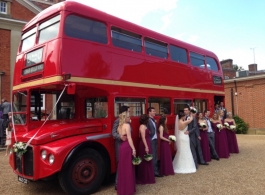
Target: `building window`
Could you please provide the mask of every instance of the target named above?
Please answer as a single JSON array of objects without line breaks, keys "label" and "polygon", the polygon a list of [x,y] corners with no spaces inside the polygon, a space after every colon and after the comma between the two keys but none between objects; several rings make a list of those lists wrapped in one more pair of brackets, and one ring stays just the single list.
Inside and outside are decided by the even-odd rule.
[{"label": "building window", "polygon": [[116,117],[119,116],[119,111],[122,106],[129,106],[130,108],[130,116],[140,116],[145,113],[145,106],[146,102],[145,98],[140,98],[122,97],[116,97],[115,99],[115,103],[114,107],[115,111],[115,115]]},{"label": "building window", "polygon": [[7,13],[7,6],[6,2],[4,2],[0,1],[0,13],[8,14]]}]

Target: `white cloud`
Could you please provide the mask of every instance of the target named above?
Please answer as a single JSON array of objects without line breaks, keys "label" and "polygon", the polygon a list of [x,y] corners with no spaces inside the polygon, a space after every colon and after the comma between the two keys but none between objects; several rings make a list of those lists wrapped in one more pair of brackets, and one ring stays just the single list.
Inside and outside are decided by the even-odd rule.
[{"label": "white cloud", "polygon": [[172,23],[172,19],[173,13],[171,12],[167,14],[162,17],[161,20],[163,21],[163,25],[162,26],[161,31],[163,31]]},{"label": "white cloud", "polygon": [[134,23],[139,24],[141,23],[143,17],[147,14],[151,12],[159,12],[161,11],[168,12],[176,8],[178,0],[169,0],[165,3],[160,0],[136,0],[132,1],[118,0],[85,0],[75,0],[73,1],[79,2],[100,10],[106,12],[110,14],[124,19]]}]

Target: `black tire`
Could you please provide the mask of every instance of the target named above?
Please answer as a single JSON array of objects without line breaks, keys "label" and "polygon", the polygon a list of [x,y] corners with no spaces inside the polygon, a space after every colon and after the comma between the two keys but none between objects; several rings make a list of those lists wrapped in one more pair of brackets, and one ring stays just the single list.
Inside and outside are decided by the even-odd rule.
[{"label": "black tire", "polygon": [[59,181],[62,188],[67,194],[74,195],[85,195],[93,193],[97,191],[102,184],[103,181],[106,174],[106,167],[103,158],[99,152],[93,149],[84,149],[77,155],[74,158],[71,162],[67,167],[63,167],[63,170],[59,174]]}]

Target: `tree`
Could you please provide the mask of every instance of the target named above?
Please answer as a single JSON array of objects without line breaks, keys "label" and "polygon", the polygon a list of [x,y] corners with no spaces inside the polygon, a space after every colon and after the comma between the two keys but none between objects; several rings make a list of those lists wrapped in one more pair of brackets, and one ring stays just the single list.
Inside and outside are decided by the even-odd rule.
[{"label": "tree", "polygon": [[237,71],[241,71],[245,69],[241,66],[235,65],[233,65],[233,69]]}]

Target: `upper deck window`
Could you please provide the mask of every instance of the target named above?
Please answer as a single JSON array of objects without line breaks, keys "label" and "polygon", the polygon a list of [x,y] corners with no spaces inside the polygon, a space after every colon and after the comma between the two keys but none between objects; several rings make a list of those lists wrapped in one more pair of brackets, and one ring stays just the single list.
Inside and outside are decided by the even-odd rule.
[{"label": "upper deck window", "polygon": [[207,68],[214,71],[218,71],[218,66],[216,62],[213,58],[209,57],[206,57],[206,60]]},{"label": "upper deck window", "polygon": [[26,50],[34,46],[36,37],[36,27],[32,29],[22,35],[22,39],[21,52]]},{"label": "upper deck window", "polygon": [[40,24],[39,29],[39,41],[38,43],[40,44],[44,42],[52,39],[56,37],[58,33],[59,29],[60,14],[59,16],[54,17],[51,19]]},{"label": "upper deck window", "polygon": [[85,40],[88,40],[100,43],[106,44],[108,40],[107,39],[107,31],[106,26],[104,23],[81,17],[73,15],[69,15],[66,19],[65,22],[64,31],[67,36]]},{"label": "upper deck window", "polygon": [[5,14],[7,14],[7,3],[5,2],[0,1],[0,13]]},{"label": "upper deck window", "polygon": [[200,68],[204,68],[205,67],[204,60],[204,56],[193,52],[190,52],[190,56],[191,64],[194,66],[196,66]]},{"label": "upper deck window", "polygon": [[178,62],[185,63],[186,65],[188,61],[187,60],[187,51],[185,49],[171,45],[170,46],[170,55],[172,60]]},{"label": "upper deck window", "polygon": [[142,51],[142,44],[141,35],[138,35],[134,33],[127,31],[114,27],[112,27],[111,30],[112,41],[113,45],[119,47],[133,51],[140,52]]},{"label": "upper deck window", "polygon": [[167,52],[168,54],[167,44],[153,39],[147,38],[145,38],[145,48],[146,54],[159,57],[162,58],[168,59],[167,58]]}]

